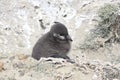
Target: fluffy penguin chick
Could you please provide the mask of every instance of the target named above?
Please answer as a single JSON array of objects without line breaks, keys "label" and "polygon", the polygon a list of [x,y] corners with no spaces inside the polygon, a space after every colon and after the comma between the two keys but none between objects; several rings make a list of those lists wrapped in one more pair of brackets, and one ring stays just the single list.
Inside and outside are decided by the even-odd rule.
[{"label": "fluffy penguin chick", "polygon": [[66,27],[62,23],[56,22],[51,28],[51,30],[40,38],[37,42],[33,48],[32,55],[33,58],[37,60],[38,60],[42,57],[49,57],[60,58],[69,59],[69,56],[68,58],[67,54],[69,51],[71,47],[71,42],[72,40],[68,33],[68,31]]}]

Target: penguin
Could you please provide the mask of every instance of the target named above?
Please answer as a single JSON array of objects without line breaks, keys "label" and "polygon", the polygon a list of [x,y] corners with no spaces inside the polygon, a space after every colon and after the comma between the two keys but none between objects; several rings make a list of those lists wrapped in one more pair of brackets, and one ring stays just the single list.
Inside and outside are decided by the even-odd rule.
[{"label": "penguin", "polygon": [[52,26],[49,32],[48,32],[41,37],[36,43],[33,48],[32,53],[32,57],[37,60],[39,60],[43,57],[47,58],[50,57],[57,58],[70,59],[67,55],[69,52],[71,48],[71,42],[73,41],[69,34],[67,29],[65,25],[59,22],[55,22],[54,26],[53,24]]}]

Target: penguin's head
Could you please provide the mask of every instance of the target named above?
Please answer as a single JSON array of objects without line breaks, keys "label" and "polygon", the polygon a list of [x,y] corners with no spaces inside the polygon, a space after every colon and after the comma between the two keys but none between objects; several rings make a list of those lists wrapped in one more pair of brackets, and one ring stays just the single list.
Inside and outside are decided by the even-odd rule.
[{"label": "penguin's head", "polygon": [[72,40],[69,34],[68,35],[68,31],[66,27],[64,27],[66,26],[61,23],[57,22],[52,26],[52,27],[50,31],[50,32],[55,40],[58,41],[72,41]]}]

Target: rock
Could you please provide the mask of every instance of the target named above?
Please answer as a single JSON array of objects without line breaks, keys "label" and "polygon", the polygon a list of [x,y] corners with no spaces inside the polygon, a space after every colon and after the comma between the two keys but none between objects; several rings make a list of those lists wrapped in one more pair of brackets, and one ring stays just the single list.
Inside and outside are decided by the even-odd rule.
[{"label": "rock", "polygon": [[29,57],[28,56],[23,54],[19,54],[18,57],[19,60],[25,60]]},{"label": "rock", "polygon": [[115,67],[110,66],[106,66],[104,67],[103,68],[103,76],[102,74],[103,78],[103,79],[107,79],[111,80],[116,79],[120,79],[120,69]]},{"label": "rock", "polygon": [[4,64],[1,62],[0,63],[0,71],[4,70],[3,69]]}]

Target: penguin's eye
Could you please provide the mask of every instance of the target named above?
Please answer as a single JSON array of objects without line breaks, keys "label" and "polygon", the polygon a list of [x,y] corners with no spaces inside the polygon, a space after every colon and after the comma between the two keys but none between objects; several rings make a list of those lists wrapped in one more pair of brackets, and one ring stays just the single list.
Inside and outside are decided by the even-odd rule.
[{"label": "penguin's eye", "polygon": [[60,34],[54,33],[53,36],[55,37],[64,36],[64,34]]},{"label": "penguin's eye", "polygon": [[64,34],[59,34],[60,36],[64,36]]},{"label": "penguin's eye", "polygon": [[64,34],[58,34],[54,33],[53,36],[61,40],[65,40],[65,38]]},{"label": "penguin's eye", "polygon": [[58,38],[62,40],[65,40],[65,35],[63,34],[59,34],[59,37]]}]

